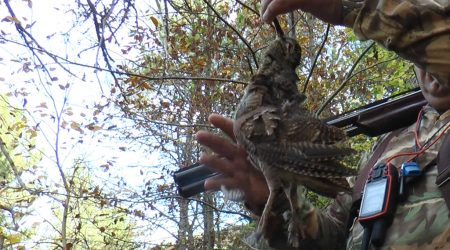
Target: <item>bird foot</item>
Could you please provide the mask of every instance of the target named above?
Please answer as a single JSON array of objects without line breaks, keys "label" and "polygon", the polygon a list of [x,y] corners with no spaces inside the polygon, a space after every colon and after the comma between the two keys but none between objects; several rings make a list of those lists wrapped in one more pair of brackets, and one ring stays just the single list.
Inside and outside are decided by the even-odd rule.
[{"label": "bird foot", "polygon": [[262,236],[266,236],[267,230],[267,228],[269,217],[268,213],[264,209],[262,216],[260,218],[258,225],[257,231],[257,235],[260,239],[261,237]]},{"label": "bird foot", "polygon": [[245,237],[245,242],[250,246],[259,246],[261,243],[262,238],[262,234],[256,231],[253,231],[246,239]]},{"label": "bird foot", "polygon": [[303,224],[299,221],[299,220],[292,217],[289,222],[288,229],[288,240],[290,244],[292,247],[297,248],[300,246],[300,240],[305,238],[305,232],[301,225]]}]

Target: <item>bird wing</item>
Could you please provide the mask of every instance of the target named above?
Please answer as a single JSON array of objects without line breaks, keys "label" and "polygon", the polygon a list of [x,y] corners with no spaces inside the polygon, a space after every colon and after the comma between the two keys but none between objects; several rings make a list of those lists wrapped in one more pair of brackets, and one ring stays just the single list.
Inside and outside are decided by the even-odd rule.
[{"label": "bird wing", "polygon": [[293,142],[306,141],[314,143],[328,144],[332,144],[343,141],[348,138],[344,132],[344,131],[334,126],[329,125],[311,115],[305,110],[297,109],[298,112],[294,112],[284,113],[281,118],[283,122],[278,129],[286,131],[280,134],[285,135],[285,140]]},{"label": "bird wing", "polygon": [[345,145],[342,141],[346,136],[340,129],[325,124],[317,119],[303,115],[294,114],[291,118],[281,114],[280,110],[273,106],[263,106],[241,117],[236,123],[235,132],[238,142],[244,146],[248,153],[272,166],[300,175],[325,178],[340,178],[344,176],[348,176],[355,175],[355,170],[345,167],[339,160],[356,152]]},{"label": "bird wing", "polygon": [[280,118],[276,108],[272,106],[262,106],[254,110],[243,115],[236,120],[234,124],[234,132],[239,143],[245,145],[250,142],[261,142],[265,141],[269,142],[274,140],[275,130],[277,129]]}]

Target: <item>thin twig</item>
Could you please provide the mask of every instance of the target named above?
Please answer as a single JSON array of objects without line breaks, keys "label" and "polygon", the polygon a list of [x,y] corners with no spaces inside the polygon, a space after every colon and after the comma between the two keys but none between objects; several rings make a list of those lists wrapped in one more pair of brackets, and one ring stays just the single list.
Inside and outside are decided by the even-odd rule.
[{"label": "thin twig", "polygon": [[41,48],[29,47],[23,44],[7,39],[0,37],[0,41],[2,40],[8,42],[14,43],[21,46],[27,47],[32,50],[34,50],[45,53],[52,57],[59,59],[73,65],[84,67],[116,74],[123,75],[138,77],[143,79],[150,80],[208,80],[222,82],[227,82],[239,84],[248,85],[248,82],[243,81],[224,78],[203,77],[179,76],[161,76],[151,77],[138,74],[120,71],[107,69],[108,68],[103,68],[96,66],[89,65],[76,62],[51,53]]},{"label": "thin twig", "polygon": [[241,1],[240,0],[236,0],[236,2],[243,6],[245,8],[249,10],[255,14],[255,15],[259,17],[260,15],[260,13],[251,7],[247,5]]},{"label": "thin twig", "polygon": [[329,32],[330,28],[330,24],[328,24],[327,27],[326,32],[323,39],[321,46],[316,54],[315,58],[314,59],[313,63],[308,76],[305,82],[304,88],[303,89],[303,93],[305,93],[307,89],[308,84],[314,70],[318,59],[321,54],[322,49],[323,49],[328,37]]},{"label": "thin twig", "polygon": [[[215,210],[222,213],[232,214],[241,216],[250,221],[254,219],[253,218],[245,214],[239,212],[227,210],[222,210],[211,204],[207,202],[203,201],[199,199],[191,198],[188,199],[194,201],[195,201],[203,204],[210,207]],[[179,198],[181,198],[180,196]]]},{"label": "thin twig", "polygon": [[369,50],[375,45],[375,42],[372,42],[360,55],[352,66],[345,79],[344,80],[335,92],[328,98],[327,99],[318,110],[316,113],[316,117],[318,117],[325,108],[338,93],[344,88],[346,84],[351,78],[354,70],[358,64]]},{"label": "thin twig", "polygon": [[251,46],[243,36],[230,24],[223,18],[211,4],[208,0],[203,0],[207,5],[215,14],[224,24],[233,30],[247,47],[251,53],[255,64],[257,68],[259,68],[258,63],[256,57],[256,55]]},{"label": "thin twig", "polygon": [[[66,68],[59,62],[48,53],[47,52],[37,41],[20,23],[15,21],[15,26],[17,30],[22,37],[26,45],[23,45],[26,47],[30,49],[32,54],[33,54],[42,66],[43,69],[50,79],[53,79],[49,71],[45,66],[45,65],[41,59],[38,55],[34,50],[31,50],[32,46],[30,42],[27,40],[27,36],[37,47],[42,48],[42,52],[43,52],[50,56],[56,64],[58,64],[62,69],[68,73],[73,76],[77,76],[68,69]],[[17,20],[17,18],[12,8],[9,3],[9,0],[5,0],[4,2],[11,16]]]},{"label": "thin twig", "polygon": [[13,171],[14,174],[18,181],[20,186],[24,189],[25,189],[25,185],[20,176],[20,174],[17,167],[16,166],[8,151],[2,138],[0,138],[0,150],[5,157],[10,166]]}]

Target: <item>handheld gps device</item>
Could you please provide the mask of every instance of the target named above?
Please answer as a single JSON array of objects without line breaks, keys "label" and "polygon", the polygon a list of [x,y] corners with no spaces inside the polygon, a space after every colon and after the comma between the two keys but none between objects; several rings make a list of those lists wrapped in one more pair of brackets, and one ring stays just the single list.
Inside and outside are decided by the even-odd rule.
[{"label": "handheld gps device", "polygon": [[397,170],[392,164],[379,164],[374,166],[370,172],[364,188],[358,219],[365,229],[365,240],[367,244],[370,242],[375,246],[381,246],[384,240],[386,231],[392,222],[395,212],[398,198],[399,188],[399,178]]}]

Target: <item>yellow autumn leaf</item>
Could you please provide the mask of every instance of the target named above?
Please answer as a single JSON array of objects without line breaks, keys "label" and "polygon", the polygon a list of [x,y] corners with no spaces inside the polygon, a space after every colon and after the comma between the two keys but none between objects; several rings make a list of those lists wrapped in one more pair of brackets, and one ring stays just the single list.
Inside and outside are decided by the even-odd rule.
[{"label": "yellow autumn leaf", "polygon": [[72,122],[70,126],[71,128],[81,133],[83,133],[83,131],[80,127],[80,124],[76,122]]},{"label": "yellow autumn leaf", "polygon": [[139,78],[134,76],[130,77],[129,79],[131,83],[131,86],[136,86],[139,82]]},{"label": "yellow autumn leaf", "polygon": [[150,17],[150,18],[153,23],[154,24],[157,29],[159,25],[159,24],[158,20],[153,16]]},{"label": "yellow autumn leaf", "polygon": [[140,87],[143,89],[147,90],[151,89],[151,87],[148,83],[144,82],[141,82]]},{"label": "yellow autumn leaf", "polygon": [[74,129],[79,129],[80,125],[76,122],[72,122],[71,124],[71,128]]},{"label": "yellow autumn leaf", "polygon": [[6,19],[17,24],[18,25],[20,25],[20,21],[15,17],[11,16],[7,16]]},{"label": "yellow autumn leaf", "polygon": [[206,66],[206,61],[205,60],[200,58],[201,59],[195,60],[195,63],[199,66],[203,67]]},{"label": "yellow autumn leaf", "polygon": [[30,129],[26,132],[28,132],[30,136],[30,138],[33,138],[37,136],[37,133],[35,129]]},{"label": "yellow autumn leaf", "polygon": [[9,242],[11,244],[15,244],[20,242],[21,240],[21,235],[19,234],[10,234],[12,235],[8,235],[6,238]]},{"label": "yellow autumn leaf", "polygon": [[89,130],[95,132],[102,129],[102,127],[97,125],[90,124],[86,126]]}]

